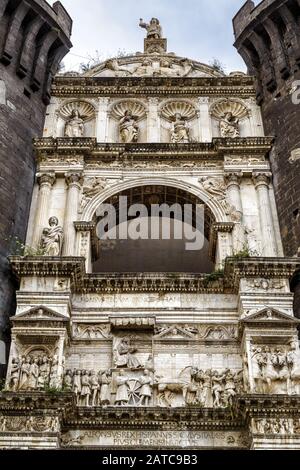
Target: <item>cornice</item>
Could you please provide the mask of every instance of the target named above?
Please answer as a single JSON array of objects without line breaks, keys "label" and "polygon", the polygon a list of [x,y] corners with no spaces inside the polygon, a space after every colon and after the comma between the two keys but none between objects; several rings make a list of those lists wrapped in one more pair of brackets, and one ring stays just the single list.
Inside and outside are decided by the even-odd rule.
[{"label": "cornice", "polygon": [[86,161],[103,159],[107,163],[117,160],[127,165],[133,160],[144,159],[159,159],[170,158],[179,160],[182,159],[197,159],[224,160],[224,156],[241,155],[246,155],[251,156],[255,155],[266,156],[272,147],[273,137],[256,137],[238,138],[234,139],[230,138],[215,138],[209,143],[202,142],[183,144],[157,143],[133,143],[129,144],[113,143],[98,143],[96,138],[49,138],[34,139],[34,148],[38,159],[47,156],[67,155],[72,156],[85,157]]},{"label": "cornice", "polygon": [[225,96],[239,96],[244,98],[255,97],[254,78],[249,76],[221,77],[183,77],[179,78],[161,77],[81,77],[83,76],[69,77],[56,77],[53,83],[51,92],[52,96],[68,98],[79,96],[124,96],[128,97],[133,96],[159,96],[161,95],[174,96],[182,95],[187,96],[208,96],[212,95]]},{"label": "cornice", "polygon": [[225,265],[225,269],[224,273],[225,277],[225,285],[228,283],[233,286],[235,290],[239,290],[239,282],[241,278],[265,277],[266,278],[291,278],[296,270],[300,268],[300,258],[273,258],[255,257],[245,258],[246,259],[227,258]]}]

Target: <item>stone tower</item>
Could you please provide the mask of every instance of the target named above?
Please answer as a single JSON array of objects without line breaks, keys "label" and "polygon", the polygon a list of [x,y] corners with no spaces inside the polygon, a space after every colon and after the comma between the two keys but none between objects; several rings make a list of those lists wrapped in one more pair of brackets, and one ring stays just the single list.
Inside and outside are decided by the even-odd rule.
[{"label": "stone tower", "polygon": [[274,185],[285,255],[294,256],[298,252],[300,245],[300,188],[299,184],[300,172],[300,106],[293,103],[293,97],[297,93],[295,81],[300,79],[300,0],[264,0],[256,6],[252,0],[248,0],[233,19],[233,23],[236,42],[235,46],[247,65],[249,74],[256,76],[256,87],[257,101],[261,108],[266,134],[274,136],[275,140],[274,146],[270,156],[274,180]]},{"label": "stone tower", "polygon": [[7,341],[7,317],[14,312],[14,287],[11,277],[7,257],[13,248],[11,238],[16,237],[24,243],[35,173],[35,160],[33,154],[32,139],[42,134],[47,103],[49,103],[51,81],[61,60],[71,47],[70,38],[72,26],[72,20],[60,2],[55,2],[52,8],[45,0],[1,0],[0,9],[0,169],[0,326],[0,335]]}]

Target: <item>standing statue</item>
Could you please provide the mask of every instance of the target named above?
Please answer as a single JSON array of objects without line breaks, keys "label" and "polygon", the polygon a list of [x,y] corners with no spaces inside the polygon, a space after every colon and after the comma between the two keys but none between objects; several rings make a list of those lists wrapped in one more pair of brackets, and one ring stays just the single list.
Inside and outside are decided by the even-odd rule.
[{"label": "standing statue", "polygon": [[72,390],[73,382],[73,378],[72,371],[70,370],[66,370],[66,372],[64,376],[63,384],[63,388],[68,391],[70,391]]},{"label": "standing statue", "polygon": [[98,404],[98,400],[99,384],[98,378],[95,371],[94,370],[90,372],[89,377],[89,382],[91,393],[91,406],[95,406]]},{"label": "standing statue", "polygon": [[153,383],[149,370],[145,369],[144,374],[139,380],[141,387],[139,394],[141,398],[140,403],[140,405],[149,406],[150,401],[152,396],[152,389]]},{"label": "standing statue", "polygon": [[171,135],[171,142],[174,143],[189,143],[190,139],[189,138],[189,130],[184,119],[181,115],[180,113],[176,113],[175,116],[175,121],[173,125],[173,129]]},{"label": "standing statue", "polygon": [[142,28],[146,29],[147,33],[147,38],[150,39],[158,39],[162,38],[162,28],[158,19],[157,18],[153,18],[151,19],[149,24],[144,22],[142,18],[140,20],[139,26]]},{"label": "standing statue", "polygon": [[47,356],[44,356],[41,361],[41,363],[39,369],[39,375],[38,377],[37,386],[39,390],[43,390],[49,383],[50,371],[50,365],[49,360]]},{"label": "standing statue", "polygon": [[28,379],[28,389],[31,390],[35,390],[37,389],[37,385],[39,373],[39,367],[38,362],[39,362],[38,358],[33,358],[31,361],[31,362]]},{"label": "standing statue", "polygon": [[226,112],[223,118],[220,122],[220,128],[221,136],[224,137],[234,138],[240,136],[239,125],[239,119],[234,116],[231,112]]},{"label": "standing statue", "polygon": [[58,362],[58,358],[55,354],[52,359],[51,365],[51,369],[49,377],[49,387],[54,389],[58,388],[59,384],[58,380],[59,380],[58,374],[59,366]]},{"label": "standing statue", "polygon": [[73,138],[74,137],[83,137],[84,135],[84,122],[82,118],[80,116],[79,112],[76,108],[72,113],[71,116],[66,124],[65,129],[65,136]]},{"label": "standing statue", "polygon": [[118,367],[122,367],[126,366],[130,369],[137,369],[142,367],[141,363],[135,355],[136,349],[135,347],[131,346],[131,342],[129,337],[123,337],[118,344],[115,349],[114,354],[115,365]]},{"label": "standing statue", "polygon": [[117,377],[115,381],[117,388],[117,390],[115,400],[115,404],[119,406],[125,406],[127,405],[129,401],[128,386],[129,377],[125,375],[125,374],[124,370],[120,370],[119,376]]},{"label": "standing statue", "polygon": [[76,399],[76,401],[77,407],[80,403],[81,385],[81,371],[79,370],[75,370],[74,372],[73,387],[73,391],[75,395]]},{"label": "standing statue", "polygon": [[82,371],[81,380],[81,393],[82,405],[85,406],[89,406],[89,401],[91,392],[90,381],[88,371],[84,370]]},{"label": "standing statue", "polygon": [[138,138],[138,131],[139,129],[135,119],[132,115],[132,113],[130,110],[126,110],[124,117],[120,119],[119,126],[120,135],[122,143],[128,143],[137,142]]},{"label": "standing statue", "polygon": [[109,369],[102,374],[101,379],[100,403],[100,405],[106,406],[110,404],[111,400],[111,392],[110,387],[112,379],[111,378],[111,373]]},{"label": "standing statue", "polygon": [[31,360],[29,356],[26,356],[28,357],[22,359],[21,370],[20,382],[19,389],[22,390],[27,390],[28,388],[29,376],[30,374]]},{"label": "standing statue", "polygon": [[42,234],[41,243],[41,247],[44,251],[46,256],[60,256],[62,248],[63,240],[63,228],[58,225],[58,221],[57,217],[51,217],[49,220],[49,224],[50,228],[44,228]]},{"label": "standing statue", "polygon": [[9,386],[9,390],[13,391],[17,391],[19,385],[20,375],[20,362],[18,358],[13,358],[12,360],[10,377]]}]

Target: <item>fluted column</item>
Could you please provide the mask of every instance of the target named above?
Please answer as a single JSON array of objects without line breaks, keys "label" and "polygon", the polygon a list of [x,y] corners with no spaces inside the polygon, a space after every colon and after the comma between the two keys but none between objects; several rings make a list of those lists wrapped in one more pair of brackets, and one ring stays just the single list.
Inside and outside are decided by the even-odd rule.
[{"label": "fluted column", "polygon": [[256,190],[258,199],[258,204],[261,232],[262,251],[263,256],[276,256],[277,252],[275,234],[272,212],[270,199],[269,192],[269,186],[271,179],[271,173],[253,173],[253,181],[255,185]]},{"label": "fluted column", "polygon": [[75,244],[76,234],[75,230],[74,223],[77,220],[78,212],[79,195],[81,187],[81,180],[82,178],[80,173],[69,173],[65,175],[68,188],[66,203],[65,213],[64,234],[64,239],[63,256],[73,256],[75,252]]},{"label": "fluted column", "polygon": [[232,207],[231,216],[234,226],[232,235],[233,243],[233,249],[235,253],[240,252],[246,248],[246,239],[245,228],[243,222],[243,209],[240,188],[240,184],[242,176],[242,173],[226,173],[225,178],[227,185],[227,199],[229,203]]},{"label": "fluted column", "polygon": [[148,102],[147,125],[147,139],[148,143],[156,143],[160,142],[160,119],[158,111],[158,104],[159,102],[157,98],[149,98]]},{"label": "fluted column", "polygon": [[198,111],[197,116],[198,114],[199,132],[199,140],[202,142],[211,142],[212,138],[212,134],[211,117],[209,113],[209,98],[207,97],[200,97],[198,101]]},{"label": "fluted column", "polygon": [[52,187],[55,181],[55,173],[44,173],[37,175],[37,180],[39,185],[39,189],[37,205],[35,220],[35,227],[33,237],[33,247],[38,248],[40,244],[41,235],[43,228],[48,227],[49,209],[49,205],[51,198],[51,193]]},{"label": "fluted column", "polygon": [[99,142],[106,142],[107,140],[107,136],[108,114],[108,107],[110,99],[106,97],[101,97],[103,98],[99,98],[98,110],[97,123],[97,129],[96,134],[98,143]]}]

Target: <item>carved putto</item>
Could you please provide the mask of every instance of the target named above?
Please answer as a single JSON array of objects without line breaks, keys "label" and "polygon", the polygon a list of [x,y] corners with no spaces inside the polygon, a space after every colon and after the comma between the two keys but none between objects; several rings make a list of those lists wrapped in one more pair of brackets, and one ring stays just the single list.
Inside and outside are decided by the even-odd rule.
[{"label": "carved putto", "polygon": [[42,233],[41,242],[41,247],[44,252],[45,256],[60,256],[61,254],[63,242],[63,228],[59,224],[57,217],[51,217],[49,220],[49,227],[44,228]]}]

